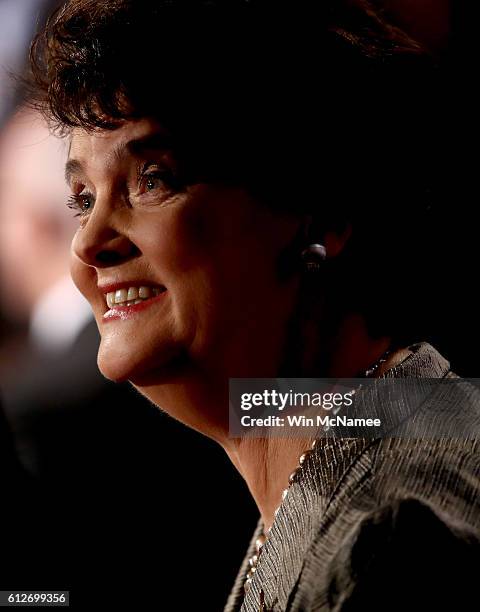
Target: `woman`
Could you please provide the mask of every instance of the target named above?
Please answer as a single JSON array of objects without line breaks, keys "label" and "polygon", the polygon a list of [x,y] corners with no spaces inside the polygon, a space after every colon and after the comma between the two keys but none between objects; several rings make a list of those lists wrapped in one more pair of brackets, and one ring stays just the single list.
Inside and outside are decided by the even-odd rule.
[{"label": "woman", "polygon": [[[127,380],[164,411],[220,443],[246,481],[262,516],[226,609],[233,610],[325,610],[420,608],[465,603],[478,546],[478,460],[474,440],[443,443],[417,440],[320,439],[288,482],[307,446],[305,439],[228,437],[228,378],[291,377],[450,377],[448,362],[430,345],[417,342],[423,306],[415,297],[415,274],[429,250],[425,232],[432,174],[439,171],[434,108],[428,95],[436,77],[429,58],[405,34],[383,22],[366,2],[325,2],[314,13],[305,6],[262,2],[167,2],[71,0],[54,15],[32,49],[37,99],[45,114],[71,138],[66,173],[72,194],[69,204],[79,215],[79,228],[72,245],[72,276],[92,306],[102,338],[97,361],[103,374],[114,381]],[[471,431],[479,431],[474,396],[462,408]]]}]

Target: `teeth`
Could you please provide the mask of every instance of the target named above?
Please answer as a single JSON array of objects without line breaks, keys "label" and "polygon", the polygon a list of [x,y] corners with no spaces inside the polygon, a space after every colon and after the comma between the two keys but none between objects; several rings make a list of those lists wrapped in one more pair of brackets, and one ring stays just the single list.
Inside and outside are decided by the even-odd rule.
[{"label": "teeth", "polygon": [[127,301],[128,294],[127,289],[120,289],[115,292],[115,303],[118,304]]},{"label": "teeth", "polygon": [[132,300],[136,300],[138,297],[139,292],[137,287],[129,287],[128,290],[127,298],[129,301]]},{"label": "teeth", "polygon": [[138,287],[132,286],[127,289],[120,289],[114,292],[110,292],[105,295],[106,301],[108,308],[113,308],[115,305],[120,306],[130,306],[141,302],[148,298],[158,296],[161,292],[160,287],[152,287],[144,286]]}]

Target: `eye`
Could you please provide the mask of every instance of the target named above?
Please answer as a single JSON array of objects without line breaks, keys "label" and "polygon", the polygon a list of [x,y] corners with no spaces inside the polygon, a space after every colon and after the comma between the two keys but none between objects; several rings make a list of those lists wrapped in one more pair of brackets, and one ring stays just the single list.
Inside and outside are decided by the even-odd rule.
[{"label": "eye", "polygon": [[144,185],[145,191],[152,191],[158,188],[166,187],[166,181],[165,183],[166,173],[161,173],[158,171],[149,173],[144,176]]},{"label": "eye", "polygon": [[79,194],[72,194],[67,202],[67,206],[74,210],[79,212],[74,216],[83,216],[89,212],[93,206],[94,202],[94,198],[92,194],[86,192]]},{"label": "eye", "polygon": [[140,170],[138,174],[138,195],[144,195],[153,192],[158,192],[159,196],[170,196],[174,193],[180,191],[182,187],[178,178],[171,168],[161,167],[148,161]]}]

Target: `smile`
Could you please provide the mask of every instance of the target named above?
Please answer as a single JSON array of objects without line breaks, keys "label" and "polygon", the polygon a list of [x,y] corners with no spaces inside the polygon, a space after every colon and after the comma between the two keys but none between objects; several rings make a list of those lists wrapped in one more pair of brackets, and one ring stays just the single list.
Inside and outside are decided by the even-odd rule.
[{"label": "smile", "polygon": [[131,306],[138,304],[157,296],[163,291],[160,287],[138,286],[131,286],[129,287],[116,290],[105,294],[106,303],[109,308]]},{"label": "smile", "polygon": [[103,316],[104,319],[124,319],[135,313],[140,311],[148,307],[163,297],[163,295],[166,291],[165,287],[142,285],[137,286],[132,285],[130,286],[121,288],[104,293],[105,298],[108,309]]}]

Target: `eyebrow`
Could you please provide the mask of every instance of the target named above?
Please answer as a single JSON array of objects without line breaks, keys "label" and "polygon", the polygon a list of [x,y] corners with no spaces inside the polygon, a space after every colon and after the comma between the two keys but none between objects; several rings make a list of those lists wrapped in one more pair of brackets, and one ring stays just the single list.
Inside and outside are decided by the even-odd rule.
[{"label": "eyebrow", "polygon": [[154,132],[156,133],[149,134],[143,137],[131,140],[124,145],[119,145],[120,152],[121,154],[123,148],[127,149],[131,155],[141,155],[148,151],[159,151],[172,149],[172,142],[170,137],[164,132]]},{"label": "eyebrow", "polygon": [[[133,139],[125,143],[121,143],[114,148],[112,152],[112,156],[118,159],[122,158],[126,150],[131,156],[140,156],[150,151],[154,152],[172,150],[172,139],[164,132],[156,132],[139,138]],[[85,174],[85,169],[82,163],[76,159],[72,158],[67,160],[65,167],[65,180],[69,185],[74,175]]]},{"label": "eyebrow", "polygon": [[68,185],[70,185],[71,180],[74,175],[83,174],[84,172],[84,168],[80,161],[73,159],[68,159],[65,166],[65,179]]}]

